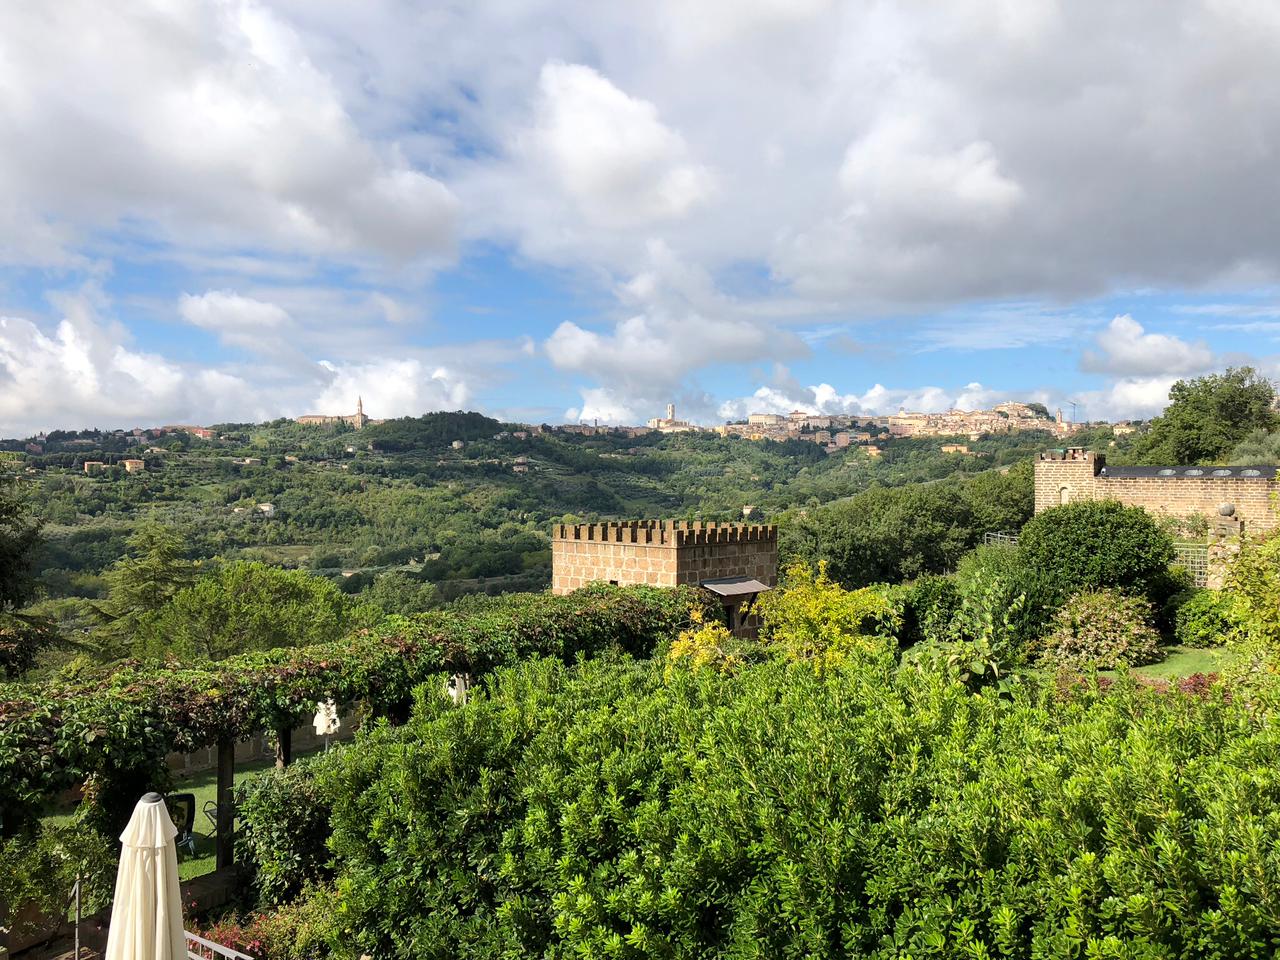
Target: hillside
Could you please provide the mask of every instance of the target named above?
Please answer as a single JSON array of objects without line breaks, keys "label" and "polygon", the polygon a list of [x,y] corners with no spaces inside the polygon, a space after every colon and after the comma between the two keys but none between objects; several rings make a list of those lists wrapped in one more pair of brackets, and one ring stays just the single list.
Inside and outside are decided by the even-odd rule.
[{"label": "hillside", "polygon": [[[301,426],[291,421],[216,425],[213,440],[175,432],[157,438],[94,431],[50,433],[29,453],[26,440],[4,442],[26,498],[43,525],[47,545],[37,567],[46,598],[99,596],[102,572],[125,553],[127,538],[142,524],[158,523],[180,532],[190,558],[240,558],[311,570],[337,579],[348,593],[366,588],[381,571],[398,569],[441,586],[445,596],[476,589],[540,589],[549,574],[548,523],[553,520],[640,517],[741,518],[747,506],[760,518],[775,519],[787,510],[821,505],[878,485],[892,486],[984,471],[1025,459],[1049,442],[1047,435],[1023,434],[970,442],[975,457],[940,453],[945,438],[892,441],[877,460],[855,447],[831,454],[806,441],[760,442],[702,434],[585,436],[556,430],[532,434],[475,413],[439,413],[385,422],[360,431]],[[146,463],[142,471],[127,474],[121,462],[134,457]]]}]

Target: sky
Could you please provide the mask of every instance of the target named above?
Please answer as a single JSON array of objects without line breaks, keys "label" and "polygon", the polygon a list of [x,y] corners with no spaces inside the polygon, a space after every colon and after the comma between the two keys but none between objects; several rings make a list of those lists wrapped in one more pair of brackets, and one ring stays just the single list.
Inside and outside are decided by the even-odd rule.
[{"label": "sky", "polygon": [[1280,376],[1280,8],[1273,0],[879,0],[654,0],[641,4],[570,0],[284,0],[60,2],[0,4],[0,436],[24,436],[42,429],[223,422],[354,411],[357,395],[374,418],[473,408],[510,421],[642,423],[675,402],[678,415],[709,425],[757,411],[872,413],[983,407],[1005,399],[1037,400],[1081,419],[1152,417],[1174,380],[1244,363]]}]

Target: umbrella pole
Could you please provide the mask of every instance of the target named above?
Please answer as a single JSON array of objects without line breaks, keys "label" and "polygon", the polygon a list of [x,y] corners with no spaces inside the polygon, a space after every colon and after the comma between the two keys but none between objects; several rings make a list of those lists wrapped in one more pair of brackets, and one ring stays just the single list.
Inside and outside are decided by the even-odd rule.
[{"label": "umbrella pole", "polygon": [[80,935],[81,913],[81,876],[77,874],[74,890],[75,896],[75,903],[74,914],[75,918],[74,937],[74,956],[75,960],[79,960],[80,956]]}]

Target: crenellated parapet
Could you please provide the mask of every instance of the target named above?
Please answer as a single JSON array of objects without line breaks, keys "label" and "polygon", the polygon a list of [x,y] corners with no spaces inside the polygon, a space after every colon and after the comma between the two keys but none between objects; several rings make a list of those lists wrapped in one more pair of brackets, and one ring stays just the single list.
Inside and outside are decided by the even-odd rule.
[{"label": "crenellated parapet", "polygon": [[698,584],[710,579],[743,576],[774,586],[777,576],[777,529],[776,525],[670,520],[637,520],[579,524],[555,524],[552,531],[553,590],[561,594],[594,582],[664,586]]},{"label": "crenellated parapet", "polygon": [[553,526],[552,539],[582,541],[617,544],[648,544],[682,546],[698,544],[715,544],[777,542],[777,525],[686,521],[636,520],[581,524],[557,524]]}]

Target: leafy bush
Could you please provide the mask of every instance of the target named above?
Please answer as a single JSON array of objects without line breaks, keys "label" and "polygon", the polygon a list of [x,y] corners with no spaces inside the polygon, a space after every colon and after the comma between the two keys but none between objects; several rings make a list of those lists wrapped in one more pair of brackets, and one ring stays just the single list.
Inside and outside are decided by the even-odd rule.
[{"label": "leafy bush", "polygon": [[650,957],[691,958],[924,957],[1244,957],[1271,954],[1280,864],[1270,838],[1279,809],[1280,732],[1256,707],[1210,689],[1193,696],[1145,691],[1120,680],[1106,694],[1087,684],[1058,695],[1025,687],[1010,700],[969,694],[947,674],[870,664],[818,674],[779,662],[748,664],[735,673],[678,670],[666,681],[659,665],[591,662],[574,667],[539,661],[500,671],[485,693],[460,710],[423,698],[407,727],[364,733],[355,747],[329,754],[320,773],[321,790],[332,800],[336,869],[327,948],[340,958]]},{"label": "leafy bush", "polygon": [[1273,533],[1265,537],[1247,540],[1241,544],[1241,549],[1228,568],[1225,586],[1235,597],[1234,610],[1242,636],[1258,646],[1280,654],[1280,584],[1280,534]]},{"label": "leafy bush", "polygon": [[805,563],[793,563],[784,573],[786,588],[765,593],[757,600],[756,609],[762,620],[761,641],[766,649],[771,647],[781,651],[791,660],[811,663],[819,673],[862,653],[882,652],[888,649],[901,626],[901,614],[884,595],[872,588],[847,591],[828,578],[824,564],[815,571]]},{"label": "leafy bush", "polygon": [[902,646],[910,646],[923,642],[944,642],[952,636],[952,622],[959,608],[960,600],[955,578],[950,576],[927,574],[903,585],[894,595],[900,599],[902,609],[903,627],[900,636]]},{"label": "leafy bush", "polygon": [[236,835],[236,859],[249,874],[260,905],[277,905],[291,901],[307,884],[326,877],[327,852],[324,844],[329,834],[329,809],[319,793],[313,773],[314,759],[303,759],[281,770],[273,769],[241,781],[236,787],[236,807],[239,824]]},{"label": "leafy bush", "polygon": [[1019,550],[1009,546],[991,545],[977,548],[960,561],[954,579],[957,603],[952,619],[949,640],[976,640],[990,632],[995,624],[1000,624],[997,640],[1018,655],[1046,630],[1046,622],[1057,605],[1057,589],[1044,575],[1027,563]]},{"label": "leafy bush", "polygon": [[1237,630],[1236,597],[1228,591],[1200,589],[1176,595],[1182,600],[1176,606],[1174,617],[1174,633],[1177,643],[1191,647],[1208,647],[1226,644]]},{"label": "leafy bush", "polygon": [[1114,501],[1081,501],[1049,509],[1034,516],[1022,529],[1018,548],[1023,560],[1057,588],[1060,600],[1082,591],[1117,588],[1159,603],[1176,589],[1168,570],[1175,557],[1172,541],[1151,515],[1139,507],[1128,507]]},{"label": "leafy bush", "polygon": [[1043,663],[1077,669],[1095,668],[1106,669],[1150,663],[1159,659],[1159,635],[1152,623],[1152,607],[1146,600],[1114,590],[1098,590],[1075,595],[1060,608],[1054,617],[1052,630],[1044,639],[1041,646],[1041,659]]}]

